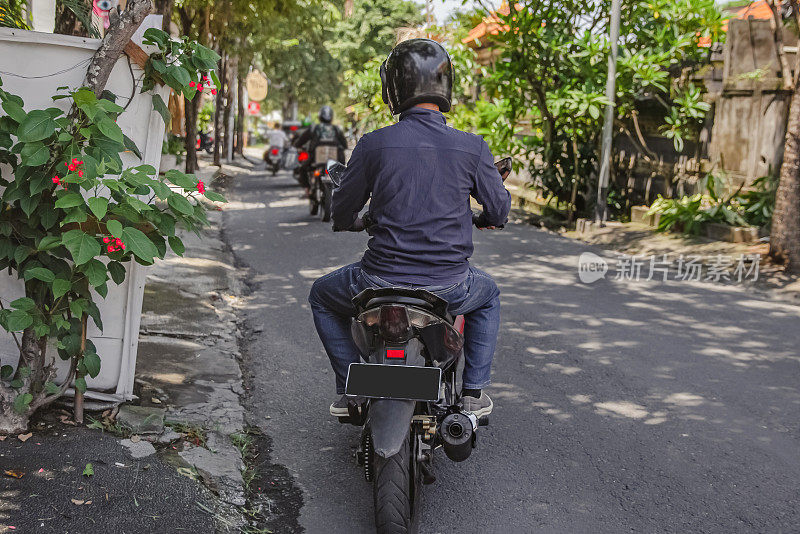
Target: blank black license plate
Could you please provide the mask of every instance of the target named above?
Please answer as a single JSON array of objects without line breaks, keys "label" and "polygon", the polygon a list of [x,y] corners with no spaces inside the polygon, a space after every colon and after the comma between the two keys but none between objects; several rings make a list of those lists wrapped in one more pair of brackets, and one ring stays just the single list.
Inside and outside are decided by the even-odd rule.
[{"label": "blank black license plate", "polygon": [[438,401],[441,378],[441,369],[433,367],[353,363],[349,367],[346,386],[346,394],[375,398],[403,399],[421,401]]}]

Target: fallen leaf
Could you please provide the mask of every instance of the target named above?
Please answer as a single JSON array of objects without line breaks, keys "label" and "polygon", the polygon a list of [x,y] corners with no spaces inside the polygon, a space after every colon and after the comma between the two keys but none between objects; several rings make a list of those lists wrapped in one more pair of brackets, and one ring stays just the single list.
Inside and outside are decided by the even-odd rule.
[{"label": "fallen leaf", "polygon": [[92,500],[87,500],[85,503],[85,505],[89,505],[92,504]]},{"label": "fallen leaf", "polygon": [[93,476],[94,472],[93,467],[91,463],[87,463],[84,470],[83,471],[82,475],[85,476]]},{"label": "fallen leaf", "polygon": [[141,437],[138,435],[133,435],[130,437],[130,441],[133,443],[137,443],[141,441]]},{"label": "fallen leaf", "polygon": [[151,402],[152,402],[156,404],[161,404],[162,402],[161,400],[155,397],[151,397]]},{"label": "fallen leaf", "polygon": [[5,440],[7,436],[3,435],[4,436],[0,436],[0,441],[4,441]]},{"label": "fallen leaf", "polygon": [[85,501],[80,499],[73,499],[75,498],[71,499],[71,502],[76,505],[81,505],[85,504]]},{"label": "fallen leaf", "polygon": [[4,473],[5,476],[16,478],[18,479],[23,477],[24,476],[24,472],[15,470],[5,470]]},{"label": "fallen leaf", "polygon": [[17,436],[18,439],[23,442],[27,441],[28,439],[32,437],[32,433],[28,433],[26,434],[21,434]]}]

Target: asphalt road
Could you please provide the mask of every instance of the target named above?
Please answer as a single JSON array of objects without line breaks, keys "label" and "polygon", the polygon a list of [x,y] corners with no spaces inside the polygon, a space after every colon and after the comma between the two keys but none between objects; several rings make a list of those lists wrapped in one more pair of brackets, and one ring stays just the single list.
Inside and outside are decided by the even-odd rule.
[{"label": "asphalt road", "polygon": [[[511,224],[503,232],[476,232],[473,264],[493,274],[502,291],[503,319],[490,392],[496,404],[490,427],[479,430],[478,448],[468,461],[455,465],[441,453],[436,460],[437,482],[424,490],[422,510],[422,533],[800,532],[800,349],[800,308],[767,300],[742,288],[706,283],[613,280],[613,275],[588,286],[577,279],[577,257],[586,250],[606,253],[523,224]],[[372,532],[372,492],[352,458],[359,430],[331,420],[326,410],[334,395],[332,372],[314,329],[306,297],[314,278],[359,258],[367,240],[364,234],[332,234],[329,226],[308,215],[307,204],[287,172],[274,177],[263,174],[242,175],[233,180],[224,217],[226,236],[254,289],[245,316],[251,334],[252,420],[273,439],[272,460],[287,467],[304,494],[298,522],[309,533],[347,534]]]}]

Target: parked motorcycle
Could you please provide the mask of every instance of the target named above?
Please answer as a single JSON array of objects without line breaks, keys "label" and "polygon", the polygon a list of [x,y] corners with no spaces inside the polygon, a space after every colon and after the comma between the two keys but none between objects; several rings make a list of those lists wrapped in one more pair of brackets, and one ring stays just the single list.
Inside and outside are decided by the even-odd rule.
[{"label": "parked motorcycle", "polygon": [[[359,293],[353,300],[357,311],[351,329],[353,339],[365,362],[350,364],[347,377],[346,394],[353,397],[348,406],[349,415],[339,421],[363,427],[356,457],[367,481],[373,484],[374,514],[377,534],[400,534],[415,531],[420,520],[419,507],[423,486],[436,481],[433,470],[434,450],[441,448],[450,460],[460,462],[467,459],[476,445],[478,428],[488,424],[488,416],[478,418],[461,407],[461,379],[464,363],[464,316],[454,317],[447,312],[447,302],[434,294],[421,289],[393,288],[370,288]],[[327,166],[328,175],[337,186],[346,167],[331,160]],[[504,179],[511,171],[511,158],[506,158],[496,164]],[[357,222],[358,229],[369,230],[371,222],[368,213]]]}]

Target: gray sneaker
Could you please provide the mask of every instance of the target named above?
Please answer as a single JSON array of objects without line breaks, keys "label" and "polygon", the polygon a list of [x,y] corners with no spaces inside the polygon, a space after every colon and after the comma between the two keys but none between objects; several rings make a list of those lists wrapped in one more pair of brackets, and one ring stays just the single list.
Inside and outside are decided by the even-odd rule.
[{"label": "gray sneaker", "polygon": [[331,404],[329,409],[330,413],[333,417],[349,417],[348,403],[353,402],[357,404],[362,404],[364,399],[360,397],[342,395],[339,399]]},{"label": "gray sneaker", "polygon": [[464,411],[471,412],[478,418],[491,414],[493,407],[493,403],[489,396],[486,393],[482,392],[480,398],[476,398],[471,396],[466,396],[462,397],[462,406]]}]

